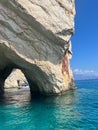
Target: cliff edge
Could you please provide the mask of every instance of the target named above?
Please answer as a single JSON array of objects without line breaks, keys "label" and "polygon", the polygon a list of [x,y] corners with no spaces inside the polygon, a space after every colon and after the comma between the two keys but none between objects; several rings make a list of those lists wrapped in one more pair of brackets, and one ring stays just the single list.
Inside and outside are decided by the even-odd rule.
[{"label": "cliff edge", "polygon": [[31,93],[34,94],[39,93],[47,95],[52,94],[59,94],[64,92],[70,89],[74,89],[75,87],[73,76],[70,67],[70,61],[72,54],[71,47],[71,43],[70,39],[74,32],[74,21],[75,11],[74,0],[0,0],[0,92],[3,93],[4,91],[4,83],[7,77],[9,76],[13,69],[20,69],[24,74],[29,84]]}]

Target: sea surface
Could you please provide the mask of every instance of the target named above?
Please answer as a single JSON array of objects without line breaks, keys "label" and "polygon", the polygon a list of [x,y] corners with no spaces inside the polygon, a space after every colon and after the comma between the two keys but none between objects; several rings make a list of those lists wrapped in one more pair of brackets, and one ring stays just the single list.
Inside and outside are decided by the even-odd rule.
[{"label": "sea surface", "polygon": [[77,84],[78,89],[74,91],[67,92],[66,95],[61,96],[43,97],[30,98],[30,93],[28,89],[23,89],[19,90],[19,89],[6,90],[5,95],[4,97],[0,98],[0,130],[98,130],[98,80],[84,80],[82,81],[76,81],[76,86]]}]

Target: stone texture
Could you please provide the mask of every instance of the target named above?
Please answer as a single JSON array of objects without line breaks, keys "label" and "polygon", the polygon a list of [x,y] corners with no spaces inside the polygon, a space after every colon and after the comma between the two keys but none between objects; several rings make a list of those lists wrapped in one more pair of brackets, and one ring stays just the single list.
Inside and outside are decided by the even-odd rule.
[{"label": "stone texture", "polygon": [[26,79],[24,75],[21,71],[22,70],[16,69],[15,68],[5,81],[4,88],[6,89],[13,88],[17,88],[18,87],[17,80],[21,80],[20,81],[21,84],[25,82],[23,81],[26,81]]},{"label": "stone texture", "polygon": [[72,72],[70,68],[70,59],[72,55],[70,39],[74,32],[74,19],[75,13],[74,0],[0,0],[0,80],[1,94],[4,90],[4,84],[5,80],[9,75],[14,68],[20,69],[24,74],[29,82],[31,93],[36,94],[40,93],[48,95],[49,94],[58,94],[70,89],[74,89],[75,87]]}]

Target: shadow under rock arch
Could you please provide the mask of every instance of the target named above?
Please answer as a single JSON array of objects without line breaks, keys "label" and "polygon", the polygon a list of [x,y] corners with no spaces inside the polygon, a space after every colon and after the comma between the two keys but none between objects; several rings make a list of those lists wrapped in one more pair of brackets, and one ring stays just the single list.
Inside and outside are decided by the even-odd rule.
[{"label": "shadow under rock arch", "polygon": [[3,70],[0,70],[0,97],[3,97],[5,92],[5,87],[4,87],[6,79],[7,79],[14,69],[18,69],[22,71],[21,72],[24,74],[25,78],[27,81],[29,85],[30,91],[31,96],[37,95],[41,92],[40,91],[36,83],[35,81],[34,83],[33,79],[32,81],[29,75],[28,76],[29,71],[28,74],[26,71],[28,70],[25,70],[25,69],[18,66],[14,64],[9,64],[11,65],[7,65]]}]

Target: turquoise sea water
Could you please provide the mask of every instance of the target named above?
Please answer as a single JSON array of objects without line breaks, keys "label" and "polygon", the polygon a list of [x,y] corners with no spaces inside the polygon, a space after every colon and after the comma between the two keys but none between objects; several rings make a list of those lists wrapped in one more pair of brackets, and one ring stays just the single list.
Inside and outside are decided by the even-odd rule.
[{"label": "turquoise sea water", "polygon": [[73,91],[66,93],[66,95],[54,97],[43,97],[33,98],[31,99],[29,94],[29,90],[12,90],[12,92],[11,92],[7,90],[5,95],[6,96],[1,99],[0,100],[0,130],[98,130],[98,80],[87,80],[83,81],[76,81],[78,88],[76,91]]}]

